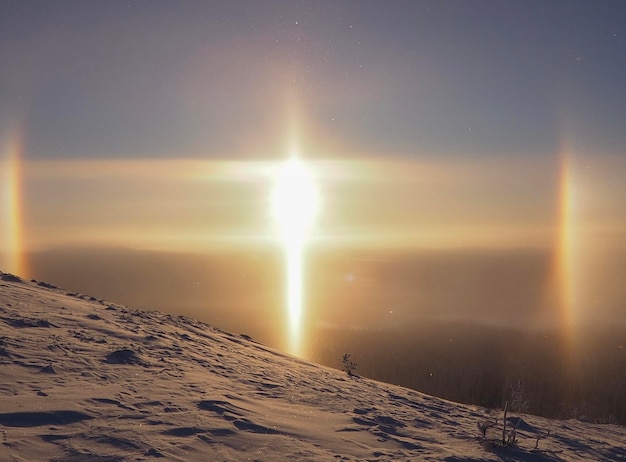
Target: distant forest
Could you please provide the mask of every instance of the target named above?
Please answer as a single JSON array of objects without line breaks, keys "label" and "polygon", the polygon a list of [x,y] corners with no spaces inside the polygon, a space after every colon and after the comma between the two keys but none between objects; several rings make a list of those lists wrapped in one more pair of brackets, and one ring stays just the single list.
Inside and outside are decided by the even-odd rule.
[{"label": "distant forest", "polygon": [[323,364],[340,369],[343,353],[349,353],[357,366],[355,374],[406,387],[454,401],[494,408],[502,408],[507,400],[512,411],[563,419],[573,418],[599,423],[610,423],[626,425],[626,328],[590,328],[576,338],[575,349],[565,349],[563,336],[557,331],[532,332],[463,323],[427,322],[415,327],[392,331],[366,331],[331,329],[320,330],[313,336],[312,359]]}]

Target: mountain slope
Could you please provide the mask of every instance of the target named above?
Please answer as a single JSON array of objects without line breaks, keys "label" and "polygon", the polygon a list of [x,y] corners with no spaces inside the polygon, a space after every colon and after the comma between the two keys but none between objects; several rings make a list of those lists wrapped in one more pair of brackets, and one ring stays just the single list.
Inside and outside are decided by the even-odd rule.
[{"label": "mountain slope", "polygon": [[[626,451],[620,444],[626,440],[625,427],[589,424],[576,421],[556,421],[525,415],[517,428],[519,448],[502,447],[489,441],[494,428],[487,431],[488,439],[480,440],[478,426],[501,416],[477,407],[461,405],[388,384],[356,377],[282,354],[241,335],[230,334],[194,320],[150,311],[138,311],[0,272],[0,460],[114,461],[161,460],[197,461],[218,460],[336,460],[553,461],[626,460]],[[533,451],[537,437],[551,433],[539,441],[539,451]]]}]

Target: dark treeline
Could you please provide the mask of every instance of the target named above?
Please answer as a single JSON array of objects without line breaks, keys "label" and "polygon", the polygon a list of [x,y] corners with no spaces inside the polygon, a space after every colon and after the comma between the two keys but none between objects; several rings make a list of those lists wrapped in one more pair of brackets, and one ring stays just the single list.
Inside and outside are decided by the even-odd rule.
[{"label": "dark treeline", "polygon": [[556,331],[532,332],[461,323],[427,322],[404,330],[386,331],[370,331],[327,329],[317,332],[312,348],[312,359],[324,364],[341,369],[342,353],[350,353],[353,361],[358,364],[355,373],[374,379],[397,384],[433,395],[460,402],[499,409],[508,400],[512,410],[555,418],[577,418],[599,423],[618,423],[626,426],[626,333],[624,328],[589,329],[576,337],[574,345]]}]

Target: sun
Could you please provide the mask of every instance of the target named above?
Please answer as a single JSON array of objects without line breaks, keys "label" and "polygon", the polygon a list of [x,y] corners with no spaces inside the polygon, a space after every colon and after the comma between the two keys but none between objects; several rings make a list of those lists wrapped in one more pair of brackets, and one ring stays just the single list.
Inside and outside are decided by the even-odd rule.
[{"label": "sun", "polygon": [[318,205],[317,193],[311,172],[298,158],[292,157],[282,167],[278,173],[272,199],[273,210],[278,222],[283,238],[287,241],[299,241],[304,240],[316,214]]},{"label": "sun", "polygon": [[286,302],[288,314],[289,343],[288,348],[290,352],[296,355],[301,355],[301,322],[303,307],[303,247],[318,209],[319,200],[312,173],[303,162],[292,156],[279,170],[272,196],[272,204],[273,212],[279,226],[285,248],[286,258]]}]

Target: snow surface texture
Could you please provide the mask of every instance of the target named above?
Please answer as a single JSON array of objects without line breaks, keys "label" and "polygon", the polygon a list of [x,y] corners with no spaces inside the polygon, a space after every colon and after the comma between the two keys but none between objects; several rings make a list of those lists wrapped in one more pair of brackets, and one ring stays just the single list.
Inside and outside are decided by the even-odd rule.
[{"label": "snow surface texture", "polygon": [[[362,461],[626,461],[626,428],[575,421],[554,421],[525,414],[517,429],[518,447],[503,447],[488,440],[498,438],[498,428],[487,430],[488,439],[481,439],[478,426],[501,418],[501,412],[454,403],[396,386],[370,380],[300,360],[258,344],[245,335],[232,335],[195,320],[151,311],[139,311],[65,291],[41,282],[29,282],[5,273],[0,275],[0,461],[138,461],[143,460],[208,461],[234,460],[293,461],[357,460]],[[540,440],[536,451],[536,439],[550,430],[550,436]],[[516,424],[519,415],[509,421]]]}]

